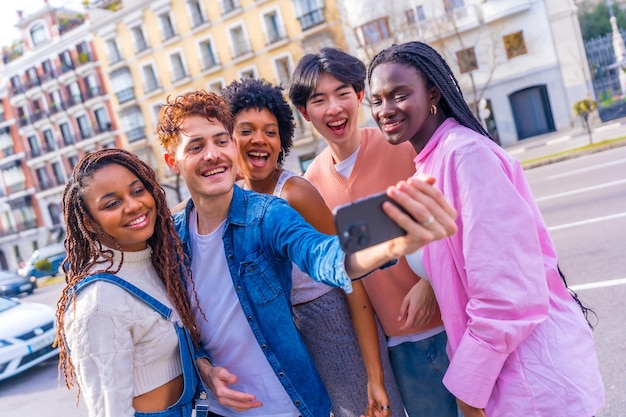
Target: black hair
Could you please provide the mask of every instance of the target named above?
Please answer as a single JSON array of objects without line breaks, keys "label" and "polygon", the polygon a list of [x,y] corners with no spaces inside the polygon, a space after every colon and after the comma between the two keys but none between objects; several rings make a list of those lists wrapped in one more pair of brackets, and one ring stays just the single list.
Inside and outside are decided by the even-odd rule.
[{"label": "black hair", "polygon": [[370,63],[367,72],[367,79],[369,84],[373,70],[380,64],[389,63],[397,63],[413,67],[424,77],[429,88],[434,86],[439,90],[441,97],[439,104],[440,109],[446,116],[454,118],[461,124],[487,137],[491,137],[471,110],[465,100],[458,82],[449,66],[441,55],[435,49],[422,42],[414,41],[401,44],[395,44],[379,52]]},{"label": "black hair", "polygon": [[327,47],[321,50],[318,54],[308,54],[302,57],[298,63],[290,79],[289,97],[293,105],[297,107],[305,107],[307,101],[315,91],[320,77],[323,73],[328,73],[343,83],[351,84],[357,94],[365,89],[366,68],[362,61],[355,57],[339,49]]},{"label": "black hair", "polygon": [[278,124],[281,146],[285,153],[279,157],[279,164],[283,161],[293,144],[293,139],[295,128],[293,113],[289,105],[284,96],[282,87],[273,85],[266,80],[260,79],[245,78],[238,81],[233,81],[222,90],[221,94],[228,103],[230,110],[235,118],[240,111],[253,108],[259,110],[266,109],[276,117]]}]

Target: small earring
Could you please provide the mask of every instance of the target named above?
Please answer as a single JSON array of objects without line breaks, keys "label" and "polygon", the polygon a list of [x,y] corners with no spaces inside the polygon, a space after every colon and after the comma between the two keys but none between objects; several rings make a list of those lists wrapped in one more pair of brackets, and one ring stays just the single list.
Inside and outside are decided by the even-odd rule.
[{"label": "small earring", "polygon": [[436,117],[437,113],[437,106],[433,104],[432,103],[430,110],[430,114],[435,115]]},{"label": "small earring", "polygon": [[282,148],[281,146],[281,150],[278,157],[276,167],[278,169],[281,167],[284,162],[285,157],[286,153],[283,146]]}]

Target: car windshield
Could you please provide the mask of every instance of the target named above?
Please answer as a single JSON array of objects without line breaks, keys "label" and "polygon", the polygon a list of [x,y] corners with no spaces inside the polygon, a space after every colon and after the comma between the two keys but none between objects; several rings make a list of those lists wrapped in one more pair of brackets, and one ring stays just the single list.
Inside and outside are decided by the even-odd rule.
[{"label": "car windshield", "polygon": [[12,308],[18,305],[18,303],[10,299],[2,297],[0,297],[0,312],[3,312]]}]

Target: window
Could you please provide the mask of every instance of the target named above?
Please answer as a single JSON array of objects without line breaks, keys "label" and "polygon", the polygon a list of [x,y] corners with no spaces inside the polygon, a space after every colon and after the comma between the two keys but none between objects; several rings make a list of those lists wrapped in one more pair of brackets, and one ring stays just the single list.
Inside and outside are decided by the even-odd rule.
[{"label": "window", "polygon": [[135,53],[139,53],[148,49],[149,47],[144,34],[143,30],[141,26],[134,26],[131,30],[134,40],[135,48]]},{"label": "window", "polygon": [[65,123],[60,123],[59,126],[63,140],[64,145],[70,145],[75,143],[74,136],[72,130],[70,126],[67,122],[63,122]]},{"label": "window", "polygon": [[91,124],[87,116],[86,115],[82,115],[76,118],[81,138],[86,139],[92,136],[92,131]]},{"label": "window", "polygon": [[52,165],[53,174],[57,185],[60,185],[65,183],[65,174],[64,170],[62,166],[59,162],[53,162]]},{"label": "window", "polygon": [[39,167],[41,168],[36,168],[36,175],[40,188],[40,190],[45,190],[51,188],[53,184],[52,184],[46,167]]},{"label": "window", "polygon": [[279,41],[280,40],[285,38],[279,16],[276,10],[263,14],[263,21],[265,29],[266,45],[269,45]]},{"label": "window", "polygon": [[82,95],[80,87],[77,81],[73,81],[67,88],[67,91],[72,105],[74,104],[81,103],[82,101]]},{"label": "window", "polygon": [[51,92],[49,96],[50,102],[50,112],[55,113],[59,111],[64,108],[63,104],[63,100],[59,89],[56,89]]},{"label": "window", "polygon": [[301,27],[303,31],[325,22],[324,9],[324,0],[293,0],[294,7],[297,19],[299,20]]},{"label": "window", "polygon": [[48,152],[55,150],[57,148],[56,144],[56,140],[55,140],[53,131],[51,129],[47,129],[43,131],[43,132],[45,147],[45,151]]},{"label": "window", "polygon": [[382,40],[390,38],[390,33],[388,27],[388,17],[385,17],[369,22],[355,29],[357,37],[362,45],[369,45],[378,43]]},{"label": "window", "polygon": [[46,60],[41,63],[43,73],[42,76],[43,81],[47,81],[48,80],[54,78],[54,73],[52,65],[50,60]]},{"label": "window", "polygon": [[79,160],[78,156],[76,155],[72,155],[67,158],[70,169],[71,170],[75,169],[74,168],[77,164]]},{"label": "window", "polygon": [[149,64],[142,67],[142,70],[144,82],[144,92],[147,93],[157,90],[159,87],[158,81],[152,64]]},{"label": "window", "polygon": [[237,0],[222,0],[222,4],[223,14],[227,14],[233,11],[238,8],[239,8],[239,5]]},{"label": "window", "polygon": [[95,117],[98,128],[101,131],[107,131],[111,130],[111,125],[109,117],[107,112],[105,108],[103,107],[96,109],[94,112]]},{"label": "window", "polygon": [[121,61],[122,60],[122,56],[119,49],[118,45],[115,39],[110,39],[106,41],[107,51],[108,49],[109,63],[111,65]]},{"label": "window", "polygon": [[187,77],[187,72],[185,68],[181,54],[177,52],[170,55],[170,62],[172,78],[172,82],[176,82],[181,80]]},{"label": "window", "polygon": [[249,68],[239,72],[239,77],[244,79],[247,78],[253,79],[256,78],[255,72],[256,74],[256,72],[254,68]]},{"label": "window", "polygon": [[206,22],[204,15],[203,6],[201,1],[197,0],[188,0],[188,6],[193,28],[197,27],[201,25]]},{"label": "window", "polygon": [[476,59],[474,47],[470,47],[456,52],[456,56],[459,67],[461,73],[466,73],[478,69],[477,59]]},{"label": "window", "polygon": [[32,67],[26,71],[27,80],[29,88],[30,87],[40,84],[39,79],[36,68]]},{"label": "window", "polygon": [[98,80],[95,74],[90,74],[85,78],[85,82],[87,86],[87,96],[90,98],[98,96],[102,94],[102,92],[99,86]]},{"label": "window", "polygon": [[47,36],[44,24],[42,23],[35,23],[30,30],[30,35],[33,45],[36,46],[42,43],[47,40]]},{"label": "window", "polygon": [[27,139],[30,150],[30,153],[31,157],[36,157],[41,155],[41,150],[39,142],[36,136],[32,135],[34,136],[29,136]]},{"label": "window", "polygon": [[247,38],[245,34],[242,26],[237,26],[229,30],[232,48],[233,59],[240,57],[250,52],[250,48],[248,44]]},{"label": "window", "polygon": [[110,78],[113,91],[116,95],[119,103],[121,104],[129,101],[134,99],[135,97],[133,82],[129,69],[125,67],[115,71],[111,73]]},{"label": "window", "polygon": [[449,12],[455,9],[460,8],[464,6],[464,1],[462,0],[444,0],[444,5],[446,12]]},{"label": "window", "polygon": [[224,81],[222,80],[215,80],[217,81],[210,82],[208,86],[208,90],[214,93],[219,94],[220,94],[222,89],[224,88]]},{"label": "window", "polygon": [[163,13],[158,16],[159,20],[163,37],[163,41],[165,41],[172,38],[176,35],[172,21],[169,13]]},{"label": "window", "polygon": [[[4,128],[0,134],[0,152],[2,152],[3,156],[6,157],[14,154],[14,146],[12,138],[9,133],[8,127],[6,131]],[[34,142],[36,143],[38,149],[38,144],[36,136],[29,136],[27,139],[29,143]],[[32,145],[31,148],[32,150]]]},{"label": "window", "polygon": [[129,142],[134,142],[142,139],[146,137],[145,132],[145,122],[139,107],[134,106],[120,112],[120,123],[127,136]]},{"label": "window", "polygon": [[215,49],[213,47],[213,43],[211,39],[209,39],[204,41],[200,42],[199,46],[202,63],[202,69],[205,70],[213,67],[218,64],[215,53]]},{"label": "window", "polygon": [[61,69],[62,73],[68,72],[74,68],[74,65],[71,56],[70,52],[66,50],[60,54],[59,55],[59,59],[61,63]]},{"label": "window", "polygon": [[284,88],[286,88],[289,86],[289,82],[292,71],[292,66],[288,55],[284,57],[278,58],[274,60],[274,64],[276,72],[277,78],[277,83]]},{"label": "window", "polygon": [[405,12],[407,18],[407,22],[410,26],[418,22],[422,22],[426,20],[424,9],[422,5],[419,5],[414,8],[410,9]]},{"label": "window", "polygon": [[508,59],[511,59],[518,56],[522,55],[527,54],[527,51],[524,38],[522,30],[508,35],[503,36],[503,40]]}]

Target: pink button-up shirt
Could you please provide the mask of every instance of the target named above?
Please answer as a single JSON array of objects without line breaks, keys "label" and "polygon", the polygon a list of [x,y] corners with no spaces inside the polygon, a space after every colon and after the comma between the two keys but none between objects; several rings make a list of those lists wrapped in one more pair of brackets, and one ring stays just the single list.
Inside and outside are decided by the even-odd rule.
[{"label": "pink button-up shirt", "polygon": [[604,404],[604,391],[591,332],[579,307],[570,295],[557,271],[557,256],[548,232],[519,163],[493,142],[449,118],[439,128],[415,160],[417,170],[437,177],[436,185],[458,212],[458,233],[449,238],[429,244],[424,249],[423,261],[435,291],[448,337],[449,368],[442,381],[454,395],[470,405],[486,409],[487,417],[557,417],[592,417]]}]

